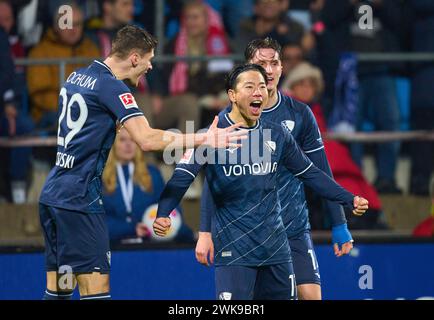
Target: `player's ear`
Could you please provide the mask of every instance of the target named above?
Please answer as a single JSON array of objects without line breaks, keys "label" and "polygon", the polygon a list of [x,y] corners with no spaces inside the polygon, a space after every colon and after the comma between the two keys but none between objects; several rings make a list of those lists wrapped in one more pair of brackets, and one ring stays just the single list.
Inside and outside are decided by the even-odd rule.
[{"label": "player's ear", "polygon": [[235,103],[236,102],[235,91],[233,89],[229,89],[227,92],[229,98],[232,103]]},{"label": "player's ear", "polygon": [[137,52],[133,52],[130,57],[130,59],[131,63],[134,68],[138,65],[139,59],[139,54],[138,56]]}]

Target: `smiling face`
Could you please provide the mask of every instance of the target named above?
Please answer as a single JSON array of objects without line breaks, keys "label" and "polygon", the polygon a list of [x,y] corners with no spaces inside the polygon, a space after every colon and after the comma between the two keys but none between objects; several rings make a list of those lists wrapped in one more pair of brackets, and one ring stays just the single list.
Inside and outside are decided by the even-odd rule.
[{"label": "smiling face", "polygon": [[129,81],[137,87],[139,83],[140,78],[146,74],[149,70],[152,70],[152,65],[151,61],[154,56],[154,50],[152,49],[151,51],[142,55],[138,54],[137,52],[133,52],[130,57],[131,61],[132,68],[131,71],[131,76],[129,77]]},{"label": "smiling face", "polygon": [[265,70],[267,74],[268,84],[267,86],[268,90],[276,90],[280,78],[282,74],[282,65],[279,56],[278,52],[273,49],[269,48],[262,48],[255,51],[253,58],[249,62],[262,66]]},{"label": "smiling face", "polygon": [[234,107],[233,110],[237,119],[232,120],[238,121],[242,120],[249,126],[253,126],[259,118],[263,109],[267,102],[268,96],[267,88],[265,80],[260,72],[254,70],[251,70],[240,73],[236,80],[236,85],[234,89],[230,89],[228,92],[229,97]]}]

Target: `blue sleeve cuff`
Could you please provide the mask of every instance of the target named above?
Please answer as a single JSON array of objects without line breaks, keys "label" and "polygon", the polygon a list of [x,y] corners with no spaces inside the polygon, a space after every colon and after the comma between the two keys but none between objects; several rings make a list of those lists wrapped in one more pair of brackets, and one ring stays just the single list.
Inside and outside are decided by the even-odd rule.
[{"label": "blue sleeve cuff", "polygon": [[346,223],[332,227],[332,243],[334,244],[336,243],[340,246],[345,243],[353,240],[352,236],[348,228]]}]

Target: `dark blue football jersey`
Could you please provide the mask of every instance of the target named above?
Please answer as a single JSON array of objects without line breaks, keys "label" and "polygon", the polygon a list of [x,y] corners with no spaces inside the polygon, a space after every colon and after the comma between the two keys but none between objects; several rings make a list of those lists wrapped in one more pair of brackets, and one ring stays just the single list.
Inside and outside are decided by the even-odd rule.
[{"label": "dark blue football jersey", "polygon": [[[352,205],[353,195],[339,186],[313,164],[299,148],[291,134],[283,129],[281,125],[264,120],[258,120],[256,126],[248,129],[248,139],[242,142],[242,147],[215,150],[206,149],[206,157],[202,156],[204,150],[199,150],[187,152],[176,168],[159,201],[158,216],[167,216],[180,200],[190,184],[204,166],[211,194],[215,204],[216,213],[213,219],[212,231],[215,248],[215,265],[237,265],[256,266],[277,264],[290,260],[290,252],[285,228],[282,220],[277,181],[280,167],[284,166],[295,176],[299,176],[308,185],[323,196],[350,206]],[[221,114],[219,118],[219,127],[227,127],[233,124],[228,114]]]},{"label": "dark blue football jersey", "polygon": [[[293,136],[300,148],[307,154],[315,152],[324,149],[324,147],[319,128],[312,112],[308,106],[288,96],[284,96],[278,91],[278,101],[272,108],[262,110],[261,118],[280,125]],[[301,181],[294,176],[291,172],[284,167],[281,167],[278,176],[278,192],[281,205],[281,212],[288,238],[299,234],[303,231],[310,229],[309,217],[307,203],[305,198],[304,187]],[[231,106],[222,111],[222,114],[231,112]],[[209,215],[213,213],[205,213]]]},{"label": "dark blue football jersey", "polygon": [[104,212],[101,197],[102,182],[101,177],[108,155],[115,138],[117,120],[121,125],[129,118],[144,115],[139,109],[130,90],[122,81],[118,80],[107,65],[102,62],[96,60],[86,68],[79,69],[70,74],[60,91],[59,102],[59,116],[57,142],[57,153],[55,166],[49,173],[40,196],[40,202],[47,205],[70,210],[88,213],[97,213]]},{"label": "dark blue football jersey", "polygon": [[[280,125],[292,135],[299,146],[305,154],[313,153],[324,148],[319,128],[311,109],[306,105],[288,96],[284,96],[278,91],[278,102],[271,108],[263,110],[261,118]],[[294,236],[305,230],[310,229],[308,209],[302,182],[298,179],[286,168],[282,167],[278,176],[279,196],[281,204],[283,222],[287,230],[288,237]]]}]

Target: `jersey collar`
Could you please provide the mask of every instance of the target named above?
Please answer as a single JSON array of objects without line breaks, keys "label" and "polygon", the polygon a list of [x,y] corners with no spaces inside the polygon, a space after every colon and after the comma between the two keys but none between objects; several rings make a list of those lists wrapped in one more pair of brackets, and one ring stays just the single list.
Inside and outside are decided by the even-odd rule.
[{"label": "jersey collar", "polygon": [[111,69],[103,62],[96,60],[94,60],[94,62],[104,67],[116,78]]},{"label": "jersey collar", "polygon": [[[258,119],[255,125],[251,127],[244,127],[242,126],[237,129],[242,129],[250,131],[256,130],[260,125],[260,119]],[[230,125],[236,124],[230,119],[230,118],[227,112],[226,114],[224,114],[225,119],[227,120]]]},{"label": "jersey collar", "polygon": [[261,112],[266,113],[267,113],[271,112],[275,110],[280,106],[282,99],[282,97],[280,91],[277,91],[278,97],[278,99],[275,105],[270,108],[266,109],[265,109]]}]

